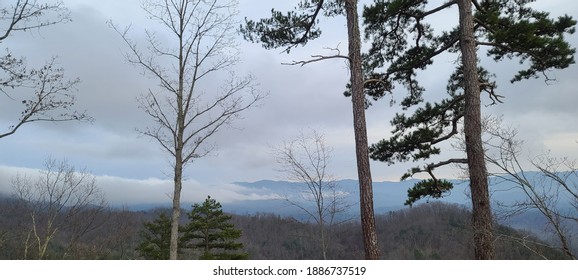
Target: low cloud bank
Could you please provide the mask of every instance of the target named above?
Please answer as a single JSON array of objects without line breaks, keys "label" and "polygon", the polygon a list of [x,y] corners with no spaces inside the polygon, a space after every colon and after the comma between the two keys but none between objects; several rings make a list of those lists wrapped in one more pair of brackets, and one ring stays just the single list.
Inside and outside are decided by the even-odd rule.
[{"label": "low cloud bank", "polygon": [[[128,206],[148,204],[170,204],[172,200],[173,187],[172,180],[155,178],[141,179],[132,179],[105,175],[96,177],[98,187],[105,193],[107,200],[111,206]],[[209,195],[224,204],[241,201],[249,201],[279,199],[281,196],[266,188],[254,189],[232,184],[206,185],[200,182],[193,180],[185,180],[183,184],[181,199],[184,207],[186,203],[202,202]],[[18,174],[34,178],[39,175],[39,170],[37,169],[6,166],[0,165],[0,194],[6,195],[10,195],[12,191],[10,180]]]}]

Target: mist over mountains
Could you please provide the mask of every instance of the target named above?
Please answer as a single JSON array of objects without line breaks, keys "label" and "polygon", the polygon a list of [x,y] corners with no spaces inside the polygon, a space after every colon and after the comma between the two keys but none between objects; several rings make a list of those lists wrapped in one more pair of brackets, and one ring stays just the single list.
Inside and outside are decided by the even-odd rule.
[{"label": "mist over mountains", "polygon": [[[222,204],[227,210],[237,214],[262,212],[269,213],[275,213],[281,215],[293,215],[298,210],[283,198],[287,197],[292,200],[299,199],[299,193],[308,191],[306,184],[295,182],[264,180],[253,182],[236,182],[232,184],[245,187],[258,194],[271,193],[279,197],[278,199],[251,201],[240,201]],[[411,179],[406,181],[396,182],[387,181],[381,182],[373,182],[374,208],[376,213],[385,213],[409,207],[404,205],[407,198],[407,190],[421,180]],[[490,190],[493,203],[508,204],[524,200],[527,196],[513,183],[497,177],[490,177]],[[425,198],[419,201],[415,205],[436,201],[462,205],[467,207],[471,205],[469,194],[469,182],[465,180],[448,180],[454,184],[454,188],[440,199]],[[357,180],[346,179],[336,181],[337,189],[343,192],[347,202],[354,214],[358,213],[359,185]],[[535,177],[539,176],[539,172],[525,172],[529,181],[533,181]],[[570,208],[570,201],[562,199],[562,203]]]},{"label": "mist over mountains", "polygon": [[[303,201],[301,193],[308,193],[307,184],[295,182],[263,180],[254,182],[238,182],[232,183],[253,191],[257,194],[274,194],[278,199],[248,201],[249,200],[223,203],[223,209],[231,213],[242,215],[260,213],[269,213],[304,220],[310,218],[301,210],[287,200],[305,205],[313,206],[311,202]],[[504,218],[504,205],[509,205],[523,201],[527,198],[523,191],[507,178],[490,177],[490,189],[494,212],[501,223],[520,229],[528,230],[540,236],[544,236],[544,229],[547,222],[543,216],[536,210],[531,210],[515,215]],[[374,200],[374,208],[376,215],[409,208],[404,203],[407,198],[407,190],[420,180],[412,179],[406,181],[396,182],[373,182]],[[345,204],[350,206],[336,218],[341,220],[358,219],[359,215],[359,186],[357,180],[347,179],[336,181],[338,190],[344,193]],[[471,204],[469,193],[469,182],[465,180],[449,180],[454,184],[454,188],[440,199],[424,198],[413,205],[415,206],[435,201],[461,205],[469,209]],[[546,183],[539,178],[540,172],[526,172],[525,175],[529,182]],[[570,199],[562,196],[557,207],[571,209]]]},{"label": "mist over mountains", "polygon": [[[306,183],[272,180],[261,180],[253,182],[234,182],[230,184],[241,187],[237,191],[247,197],[257,197],[253,200],[249,199],[227,202],[220,202],[225,210],[231,213],[238,214],[270,213],[285,216],[298,217],[302,214],[300,210],[286,200],[304,203],[301,195],[309,192]],[[415,178],[398,182],[385,181],[381,182],[373,182],[374,208],[377,214],[407,208],[404,204],[407,198],[407,190],[420,180]],[[494,204],[509,204],[526,199],[525,193],[513,183],[497,177],[489,177],[490,185],[491,199]],[[448,180],[454,184],[454,188],[440,199],[425,198],[419,201],[414,205],[436,201],[462,205],[469,208],[471,204],[469,193],[469,182],[465,180]],[[347,214],[359,214],[359,186],[357,180],[345,179],[335,181],[337,190],[341,192],[346,204],[350,206]],[[167,199],[166,204],[135,203],[126,205],[129,209],[140,210],[168,206],[171,202]],[[529,181],[538,181],[539,172],[526,172],[525,174]],[[195,202],[184,200],[182,204],[183,208],[189,208]],[[560,202],[570,207],[570,201],[562,199]],[[270,199],[263,199],[263,197],[270,197]]]},{"label": "mist over mountains", "polygon": [[[259,192],[270,191],[278,195],[278,199],[254,201],[240,201],[223,204],[224,209],[233,213],[239,214],[266,213],[274,213],[283,216],[291,216],[298,217],[302,214],[300,210],[289,202],[287,200],[299,203],[308,203],[301,197],[309,192],[306,183],[266,180],[253,182],[237,182],[233,183]],[[413,186],[419,180],[409,180],[400,182],[373,182],[374,200],[375,213],[385,213],[405,208],[404,203],[407,198],[407,189]],[[344,216],[355,215],[359,213],[359,184],[357,180],[346,179],[336,181],[337,191],[343,192],[344,203],[349,206],[346,212],[343,213]],[[456,189],[448,196],[441,199],[441,201],[452,203],[463,204],[467,204],[467,197],[461,186],[462,182],[456,181]]]}]

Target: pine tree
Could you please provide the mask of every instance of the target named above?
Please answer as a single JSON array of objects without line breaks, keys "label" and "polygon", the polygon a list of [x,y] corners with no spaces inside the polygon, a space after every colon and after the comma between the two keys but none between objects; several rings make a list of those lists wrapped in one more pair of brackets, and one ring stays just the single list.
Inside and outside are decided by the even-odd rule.
[{"label": "pine tree", "polygon": [[[492,221],[481,131],[481,93],[487,93],[493,105],[500,103],[503,97],[496,92],[496,84],[489,71],[478,65],[478,52],[482,49],[496,61],[517,58],[525,69],[521,70],[511,79],[511,83],[542,76],[549,81],[548,70],[565,68],[574,62],[574,51],[564,39],[564,34],[573,33],[576,22],[568,15],[551,20],[548,13],[537,11],[528,6],[533,0],[450,0],[436,6],[427,5],[428,1],[386,0],[376,0],[374,4],[365,8],[364,13],[366,38],[371,41],[371,48],[365,56],[366,76],[365,91],[376,100],[393,91],[395,85],[402,85],[409,93],[400,103],[404,110],[417,107],[412,115],[398,114],[391,122],[394,127],[393,136],[370,146],[370,154],[373,159],[390,163],[409,161],[424,161],[442,152],[437,145],[458,135],[458,127],[463,121],[465,137],[466,158],[455,158],[416,167],[403,175],[402,180],[421,172],[426,172],[432,177],[415,185],[409,192],[408,205],[425,196],[439,197],[453,187],[449,181],[436,179],[433,169],[450,164],[467,164],[469,173],[472,198],[475,254],[478,259],[494,259]],[[437,103],[424,102],[424,88],[420,86],[416,78],[418,71],[426,69],[440,55],[445,53],[456,54],[459,62],[454,73],[449,77],[447,98]],[[457,8],[455,28],[445,31],[435,30],[427,23],[426,19],[453,7]]]},{"label": "pine tree", "polygon": [[222,208],[220,203],[208,196],[203,204],[194,204],[190,213],[188,213],[189,223],[183,227],[183,241],[186,248],[198,249],[202,251],[200,258],[206,260],[217,259],[221,260],[230,259],[248,259],[248,254],[240,251],[243,249],[243,244],[237,241],[242,235],[241,230],[237,229],[229,222],[232,217],[223,213]]},{"label": "pine tree", "polygon": [[165,213],[161,213],[158,218],[151,222],[144,223],[144,229],[140,233],[143,240],[137,247],[136,249],[140,256],[148,260],[168,260],[170,256],[170,247],[171,225],[171,220]]}]

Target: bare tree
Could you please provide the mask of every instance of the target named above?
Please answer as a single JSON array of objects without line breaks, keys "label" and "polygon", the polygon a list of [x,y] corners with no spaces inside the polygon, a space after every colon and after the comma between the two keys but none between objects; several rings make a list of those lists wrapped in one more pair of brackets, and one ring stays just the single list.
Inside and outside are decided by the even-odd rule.
[{"label": "bare tree", "polygon": [[[69,233],[68,240],[68,247],[63,256],[65,258],[68,252],[83,235],[95,229],[97,215],[104,210],[107,204],[104,195],[96,185],[95,177],[85,170],[78,171],[65,160],[58,162],[52,159],[48,159],[45,164],[45,169],[40,171],[40,176],[35,180],[19,174],[11,180],[14,196],[20,203],[29,218],[24,244],[24,259],[31,257],[42,259],[46,257],[49,244],[55,239],[58,233],[66,231]],[[34,252],[29,252],[32,248],[37,250]]]},{"label": "bare tree", "polygon": [[523,198],[512,203],[499,202],[500,208],[505,211],[505,217],[519,214],[531,210],[537,210],[547,219],[548,229],[552,231],[563,253],[570,259],[576,259],[576,253],[571,244],[578,227],[578,167],[575,160],[567,158],[556,158],[547,153],[531,157],[527,160],[523,158],[523,140],[518,139],[516,129],[504,127],[501,123],[501,118],[489,118],[484,128],[489,138],[484,141],[488,151],[486,159],[490,166],[497,169],[492,175],[496,176],[502,182],[506,182],[508,187],[512,187],[520,191],[524,194]]},{"label": "bare tree", "polygon": [[329,245],[329,236],[328,231],[333,225],[336,220],[336,216],[346,211],[349,205],[345,201],[347,194],[340,190],[333,176],[328,173],[328,167],[330,160],[332,148],[327,145],[323,135],[314,130],[309,136],[302,133],[296,138],[290,141],[286,142],[281,146],[273,149],[280,171],[286,174],[287,177],[290,181],[303,183],[308,187],[301,192],[299,198],[286,197],[287,201],[301,210],[318,225],[318,231],[319,245],[324,259],[327,259],[327,253]]},{"label": "bare tree", "polygon": [[[236,1],[198,0],[194,1],[180,0],[144,1],[143,8],[150,19],[160,24],[174,42],[161,42],[154,32],[147,30],[146,35],[148,43],[147,50],[143,52],[128,36],[128,29],[120,30],[117,26],[112,26],[124,40],[129,49],[128,61],[140,67],[153,78],[159,81],[159,89],[151,90],[140,98],[140,107],[152,118],[156,125],[141,132],[152,138],[171,156],[174,183],[171,243],[171,259],[177,259],[178,224],[180,215],[180,197],[185,166],[206,155],[211,151],[211,147],[206,145],[207,140],[224,126],[229,125],[244,111],[250,108],[265,96],[256,90],[252,76],[238,77],[234,75],[233,68],[239,61],[239,52],[235,43],[236,15]],[[223,81],[215,79],[223,72],[229,75],[229,79]]]},{"label": "bare tree", "polygon": [[[78,78],[70,80],[65,78],[63,68],[59,67],[55,57],[51,58],[44,66],[37,69],[28,67],[24,58],[13,55],[11,51],[6,48],[6,53],[0,57],[0,91],[7,98],[24,107],[17,122],[9,126],[6,132],[0,131],[0,138],[14,134],[21,126],[27,123],[43,121],[53,122],[70,121],[89,121],[93,120],[85,113],[74,111],[75,97],[71,92],[80,81]],[[44,28],[51,25],[70,21],[69,12],[61,1],[49,4],[39,2],[35,0],[18,0],[12,2],[10,6],[0,6],[0,44],[8,39],[12,33]]]}]

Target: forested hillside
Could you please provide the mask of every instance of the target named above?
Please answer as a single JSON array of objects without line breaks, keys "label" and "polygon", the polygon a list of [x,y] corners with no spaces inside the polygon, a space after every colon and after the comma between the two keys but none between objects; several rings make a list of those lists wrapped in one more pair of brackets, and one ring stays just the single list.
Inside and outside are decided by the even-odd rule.
[{"label": "forested hillside", "polygon": [[[472,259],[474,256],[471,241],[470,213],[465,207],[444,203],[428,203],[376,217],[383,259]],[[82,236],[74,236],[80,231],[72,224],[64,227],[53,237],[44,259],[140,259],[135,249],[141,240],[140,232],[143,228],[143,223],[157,218],[159,213],[169,209],[154,209],[136,212],[118,209],[100,212],[92,227],[86,229]],[[316,225],[300,221],[294,218],[263,213],[248,215],[233,215],[232,221],[238,229],[242,230],[241,240],[250,259],[322,259],[316,235]],[[22,210],[23,206],[8,198],[2,198],[0,205],[0,259],[34,259],[38,249],[30,231],[29,218]],[[501,225],[496,231],[498,259],[560,259],[564,257],[560,252],[538,244],[546,244],[527,234]],[[329,245],[327,253],[328,259],[363,259],[360,223],[352,220],[335,225],[329,231]]]},{"label": "forested hillside", "polygon": [[[429,203],[413,208],[391,212],[388,214],[375,216],[380,238],[380,244],[384,259],[474,259],[470,222],[471,212],[462,206],[440,203]],[[292,218],[282,218],[273,215],[263,214],[248,216],[235,216],[235,222],[244,232],[243,240],[252,259],[321,259],[321,254],[315,234],[314,225],[304,224]],[[558,251],[539,245],[544,243],[526,233],[503,226],[497,226],[497,251],[499,259],[560,259],[564,256]],[[328,255],[329,259],[363,259],[360,225],[355,221],[350,221],[334,227],[331,231],[331,238]]]}]

